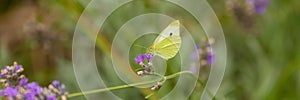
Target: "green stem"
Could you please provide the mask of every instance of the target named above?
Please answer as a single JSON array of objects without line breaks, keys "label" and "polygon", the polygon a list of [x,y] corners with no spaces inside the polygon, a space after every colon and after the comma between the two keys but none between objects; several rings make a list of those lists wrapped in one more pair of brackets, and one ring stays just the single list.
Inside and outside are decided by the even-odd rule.
[{"label": "green stem", "polygon": [[155,80],[143,82],[130,84],[117,86],[113,87],[106,88],[94,90],[83,92],[73,93],[68,95],[68,98],[70,98],[83,95],[86,94],[91,94],[101,92],[115,90],[125,88],[136,86],[145,85],[157,82],[157,81],[161,80],[160,78],[159,80]]},{"label": "green stem", "polygon": [[182,72],[178,72],[174,74],[167,76],[166,75],[166,79],[171,79],[176,77],[181,74],[189,74],[194,76],[193,73],[192,73],[189,71],[180,71]]},{"label": "green stem", "polygon": [[166,76],[160,75],[162,74],[156,73],[155,72],[151,74],[156,75],[162,78],[164,79],[160,82],[163,84],[167,79]]},{"label": "green stem", "polygon": [[[102,92],[107,91],[115,90],[125,88],[136,86],[145,85],[157,82],[158,81],[163,80],[163,82],[169,79],[175,78],[176,77],[182,74],[189,74],[195,77],[197,76],[193,75],[190,71],[180,71],[182,72],[178,72],[174,74],[167,76],[163,76],[159,74],[154,74],[159,76],[162,78],[150,81],[143,82],[130,84],[117,86],[113,87],[106,88],[94,90],[83,92],[73,93],[68,95],[68,98],[70,98],[83,95],[86,94],[90,94]],[[201,84],[202,86],[203,84],[204,83],[200,80],[199,80]]]},{"label": "green stem", "polygon": [[154,92],[150,94],[145,97],[145,99],[147,99],[154,95],[155,92]]}]

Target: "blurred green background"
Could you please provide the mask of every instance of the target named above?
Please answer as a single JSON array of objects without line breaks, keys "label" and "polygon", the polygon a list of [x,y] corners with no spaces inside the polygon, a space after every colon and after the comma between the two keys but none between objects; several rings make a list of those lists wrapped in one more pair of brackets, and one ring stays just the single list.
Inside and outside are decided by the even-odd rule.
[{"label": "blurred green background", "polygon": [[[207,0],[215,12],[222,26],[226,40],[227,47],[228,51],[226,72],[220,88],[215,98],[218,100],[230,99],[247,100],[300,100],[300,75],[299,71],[300,63],[300,2],[297,0],[269,0],[265,13],[261,14],[256,13],[244,0]],[[56,78],[66,85],[69,92],[71,93],[80,91],[75,78],[72,66],[72,37],[78,19],[90,0],[0,0],[0,66],[11,65],[15,60],[25,68],[24,74],[32,81],[37,81],[44,87]],[[96,59],[100,75],[109,86],[115,86],[124,84],[117,76],[110,66],[110,58],[106,56],[110,49],[111,43],[117,30],[127,21],[134,16],[141,14],[154,12],[158,13],[163,12],[177,19],[185,19],[183,24],[187,27],[200,26],[191,15],[180,8],[163,1],[157,0],[135,0],[133,4],[127,5],[116,11],[106,20],[98,38],[96,46]],[[120,90],[112,91],[117,95],[124,99],[143,99],[145,95],[151,93],[150,89],[129,88]],[[196,99],[201,95],[202,87],[197,85],[189,99]],[[161,92],[167,93],[175,85],[176,80],[170,80]],[[200,36],[192,32],[192,36],[198,41],[206,35],[199,29]],[[204,82],[207,78],[208,72],[201,72],[200,77]],[[175,69],[168,69],[170,73],[179,71]],[[84,99],[84,97],[77,97],[71,99]],[[149,99],[158,99],[155,96]],[[89,31],[88,26],[84,30]],[[170,60],[170,64],[175,63]]]}]

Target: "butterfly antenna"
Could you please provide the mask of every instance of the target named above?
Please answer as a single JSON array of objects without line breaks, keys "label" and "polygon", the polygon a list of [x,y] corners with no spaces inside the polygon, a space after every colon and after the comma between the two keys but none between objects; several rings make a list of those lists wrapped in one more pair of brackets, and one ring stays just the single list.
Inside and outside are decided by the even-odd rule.
[{"label": "butterfly antenna", "polygon": [[146,47],[139,45],[133,45],[137,47],[146,48]]}]

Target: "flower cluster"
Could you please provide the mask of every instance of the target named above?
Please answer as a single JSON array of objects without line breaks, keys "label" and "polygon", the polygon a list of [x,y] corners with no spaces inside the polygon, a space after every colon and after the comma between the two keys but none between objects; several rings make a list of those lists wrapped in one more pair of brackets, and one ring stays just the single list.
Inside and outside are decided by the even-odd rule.
[{"label": "flower cluster", "polygon": [[137,64],[139,64],[143,69],[137,72],[138,75],[146,74],[150,74],[153,70],[153,68],[151,60],[153,56],[152,54],[139,54],[138,57],[135,58],[136,65]]},{"label": "flower cluster", "polygon": [[253,9],[251,5],[247,5],[243,4],[236,0],[229,0],[227,1],[228,6],[227,6],[232,13],[236,19],[242,26],[243,27],[247,29],[251,29],[254,25],[255,24],[254,17]]},{"label": "flower cluster", "polygon": [[[214,42],[214,38],[213,40],[212,38],[208,40],[204,38],[202,40],[203,45],[202,46],[196,45],[195,48],[197,52],[193,53],[191,56],[191,60],[195,60],[197,56],[201,57],[200,58],[199,61],[200,59],[200,65],[203,66],[208,66],[214,63],[215,61],[215,56],[214,54],[211,46],[212,46]],[[198,53],[199,55],[197,55]]]},{"label": "flower cluster", "polygon": [[[139,64],[143,69],[137,72],[138,75],[149,74],[153,74],[150,72],[153,72],[153,67],[151,59],[152,59],[153,55],[151,54],[139,54],[138,57],[135,58],[136,64]],[[158,82],[153,86],[152,85],[151,90],[156,90],[160,88],[162,86],[163,82]]]},{"label": "flower cluster", "polygon": [[59,81],[55,80],[47,87],[43,87],[39,86],[39,84],[35,82],[28,83],[28,78],[21,74],[24,70],[22,66],[17,64],[15,61],[14,64],[11,66],[7,66],[2,69],[0,75],[0,82],[1,82],[4,89],[0,91],[0,96],[3,96],[4,99],[9,100],[57,100],[57,98],[60,98],[62,100],[66,100],[67,98],[67,94],[68,94],[66,90],[65,85],[61,84],[60,83]]},{"label": "flower cluster", "polygon": [[6,66],[1,70],[0,77],[1,78],[0,82],[3,83],[3,87],[15,86],[19,83],[19,81],[23,80],[24,81],[25,76],[20,74],[24,71],[24,70],[22,66],[17,64],[16,61],[13,66]]},{"label": "flower cluster", "polygon": [[241,2],[238,0],[228,0],[227,2],[228,6],[227,6],[232,13],[236,19],[242,26],[243,28],[253,30],[256,25],[256,18],[254,18],[258,15],[263,15],[266,11],[267,7],[269,3],[269,0],[245,0],[245,3]]},{"label": "flower cluster", "polygon": [[253,10],[258,14],[264,14],[267,6],[269,2],[269,0],[247,0],[248,5],[250,5]]},{"label": "flower cluster", "polygon": [[[213,51],[212,46],[213,45],[215,40],[212,38],[208,39],[206,38],[202,38],[201,40],[202,45],[196,45],[195,48],[196,52],[192,53],[190,59],[194,62],[190,63],[190,66],[189,71],[194,74],[198,76],[200,80],[207,80],[211,67],[210,66],[215,63],[215,55]],[[200,71],[198,65],[199,63],[201,67],[201,72],[198,71]],[[198,56],[200,57],[199,59],[197,58]]]}]

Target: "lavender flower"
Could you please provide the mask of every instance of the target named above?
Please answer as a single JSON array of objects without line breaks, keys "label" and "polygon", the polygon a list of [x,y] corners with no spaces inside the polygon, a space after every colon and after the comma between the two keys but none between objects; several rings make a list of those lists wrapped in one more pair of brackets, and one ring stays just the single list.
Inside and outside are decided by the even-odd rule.
[{"label": "lavender flower", "polygon": [[28,82],[28,78],[22,78],[19,83],[20,86],[25,86]]},{"label": "lavender flower", "polygon": [[35,100],[36,98],[34,94],[30,92],[26,92],[24,95],[24,98],[27,100]]},{"label": "lavender flower", "polygon": [[24,71],[22,70],[24,70],[21,65],[18,65],[15,61],[14,64],[11,66],[6,66],[2,69],[1,70],[0,77],[0,81],[2,84],[4,88],[11,86],[15,86],[20,83],[18,82],[25,76],[20,74]]},{"label": "lavender flower", "polygon": [[143,57],[139,55],[136,59],[135,57],[135,62],[138,64],[142,63],[144,61]]},{"label": "lavender flower", "polygon": [[23,70],[23,69],[22,65],[18,65],[16,62],[15,67],[16,65],[16,70]]},{"label": "lavender flower", "polygon": [[145,58],[146,58],[148,62],[150,62],[153,56],[152,54],[145,54]]},{"label": "lavender flower", "polygon": [[256,13],[260,14],[264,14],[267,6],[269,2],[269,0],[247,0],[247,3],[251,5],[252,5],[252,6]]},{"label": "lavender flower", "polygon": [[[195,45],[196,52],[192,53],[190,57],[192,61],[193,60],[196,60],[198,56],[200,57],[200,65],[205,66],[213,64],[215,61],[215,56],[212,50],[211,44],[212,45],[214,43],[214,39],[208,39],[210,40],[204,39],[202,39],[203,45],[202,47],[198,45]],[[194,66],[195,64],[191,64],[192,67],[192,65]],[[198,53],[199,55],[197,55]]]},{"label": "lavender flower", "polygon": [[52,82],[53,83],[49,85],[48,88],[43,88],[36,82],[34,82],[28,83],[28,78],[21,74],[24,70],[22,66],[17,64],[18,63],[14,62],[13,66],[7,66],[2,69],[0,75],[0,82],[3,85],[4,89],[0,91],[0,96],[4,96],[4,99],[9,99],[25,100],[23,99],[30,100],[57,100],[57,97],[61,99],[62,100],[66,100],[68,92],[66,90],[65,85],[61,84],[60,82],[56,80]]},{"label": "lavender flower", "polygon": [[33,82],[28,84],[25,86],[25,89],[29,90],[32,94],[37,95],[41,93],[42,92],[42,88],[37,84],[39,83]]},{"label": "lavender flower", "polygon": [[[143,69],[137,72],[138,75],[147,74],[148,74],[153,71],[152,64],[151,60],[153,56],[152,54],[139,54],[138,57],[135,58],[135,62],[141,66],[142,66]],[[147,63],[143,62],[145,61],[146,58]]]},{"label": "lavender flower", "polygon": [[54,93],[61,96],[61,98],[66,98],[66,97],[68,93],[66,90],[65,85],[64,84],[60,84],[60,82],[56,80],[54,80],[51,85],[48,86],[48,90],[49,88],[52,92],[53,90],[53,94]]},{"label": "lavender flower", "polygon": [[47,99],[48,100],[57,100],[55,95],[50,95],[52,96],[48,96]]},{"label": "lavender flower", "polygon": [[11,97],[16,97],[18,93],[18,90],[15,88],[11,87],[7,87],[6,89],[1,91],[0,94],[0,96],[4,96],[5,95]]},{"label": "lavender flower", "polygon": [[135,58],[136,63],[139,64],[143,63],[144,65],[144,61],[145,59],[149,62],[150,62],[152,57],[154,56],[150,54],[139,54],[137,58]]},{"label": "lavender flower", "polygon": [[215,61],[215,56],[213,52],[209,52],[211,53],[208,53],[207,58],[207,64],[213,64]]},{"label": "lavender flower", "polygon": [[55,79],[52,83],[53,86],[57,88],[58,86],[59,88],[60,82],[56,80]]}]

